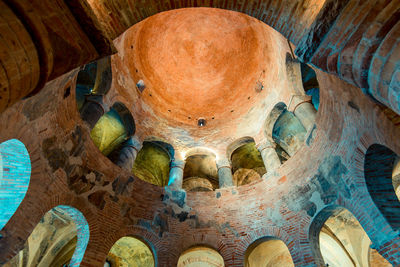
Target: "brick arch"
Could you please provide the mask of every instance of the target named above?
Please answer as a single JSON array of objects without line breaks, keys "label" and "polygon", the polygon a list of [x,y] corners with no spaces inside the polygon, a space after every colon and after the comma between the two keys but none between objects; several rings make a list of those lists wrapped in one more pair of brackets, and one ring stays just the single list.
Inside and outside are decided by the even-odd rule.
[{"label": "brick arch", "polygon": [[258,241],[265,238],[278,239],[284,242],[288,248],[293,260],[297,249],[295,246],[293,238],[291,238],[287,232],[282,229],[275,226],[267,226],[259,230],[255,230],[247,233],[246,237],[242,238],[242,241],[236,246],[235,255],[236,255],[235,260],[235,266],[243,266],[245,260],[246,254],[251,246]]},{"label": "brick arch", "polygon": [[373,208],[375,205],[368,193],[366,186],[363,186],[353,194],[351,200],[344,198],[340,195],[337,201],[337,204],[351,212],[358,221],[371,241],[371,247],[377,250],[384,258],[395,266],[400,265],[400,238],[396,232],[392,230],[388,223],[377,208]]},{"label": "brick arch", "polygon": [[372,220],[373,216],[366,211],[365,206],[369,206],[365,202],[365,198],[355,195],[351,201],[340,196],[339,197],[335,204],[328,205],[319,212],[313,219],[309,228],[309,239],[314,258],[318,266],[326,266],[320,250],[319,237],[320,231],[324,224],[329,218],[338,214],[344,210],[349,211],[360,224],[363,229],[372,242],[371,247],[376,249],[385,259],[396,266],[399,264],[399,257],[400,253],[399,246],[400,239],[397,234],[386,227],[387,223],[378,219],[375,221]]},{"label": "brick arch", "polygon": [[120,239],[124,237],[131,237],[137,239],[145,244],[149,249],[152,253],[155,265],[155,266],[159,266],[159,258],[158,252],[162,246],[161,244],[161,240],[158,236],[144,228],[135,226],[123,230],[108,236],[105,247],[107,251],[104,253],[103,262],[105,261],[106,257],[114,244]]},{"label": "brick arch", "polygon": [[339,213],[345,209],[345,208],[338,205],[330,205],[328,206],[327,206],[318,213],[313,219],[310,225],[309,230],[309,239],[311,247],[317,266],[325,266],[324,260],[323,258],[320,250],[319,237],[320,232],[324,224],[328,219],[329,217],[337,215]]},{"label": "brick arch", "polygon": [[255,140],[254,138],[249,136],[245,136],[245,137],[240,138],[234,141],[230,144],[228,146],[226,149],[226,155],[227,159],[231,160],[233,152],[235,152],[235,150],[248,143],[255,142]]},{"label": "brick arch", "polygon": [[72,256],[69,266],[74,267],[78,267],[83,259],[90,236],[89,227],[85,217],[79,210],[70,206],[64,205],[60,205],[56,207],[61,209],[69,215],[72,219],[76,227],[77,231],[77,242],[76,247]]},{"label": "brick arch", "polygon": [[[26,148],[29,153],[31,164],[31,175],[28,189],[24,198],[13,215],[8,221],[6,225],[0,230],[0,265],[6,262],[18,253],[23,247],[25,242],[36,225],[48,210],[43,210],[43,205],[46,201],[43,182],[47,179],[41,159],[42,158],[38,142],[30,140],[30,135],[32,135],[32,129],[24,127],[18,129],[19,136],[14,136],[23,143],[26,144]],[[21,125],[4,122],[6,126],[11,126],[8,132],[13,133],[14,131],[13,127],[17,127]],[[2,141],[10,138],[8,135],[0,137]]]},{"label": "brick arch", "polygon": [[0,144],[0,179],[1,183],[0,192],[0,230],[2,229],[20,205],[25,196],[29,186],[31,173],[31,163],[28,151],[23,143],[16,139],[11,139]]},{"label": "brick arch", "polygon": [[273,108],[268,115],[266,120],[264,124],[264,133],[267,139],[271,142],[275,142],[273,138],[273,132],[275,124],[279,118],[282,113],[287,109],[287,105],[285,103],[281,102],[278,102]]},{"label": "brick arch", "polygon": [[[213,232],[207,233],[196,233],[192,235],[188,236],[183,236],[184,238],[180,240],[177,240],[177,245],[175,249],[170,246],[168,253],[170,257],[165,261],[166,266],[177,266],[178,261],[181,255],[187,250],[194,247],[199,246],[204,246],[212,249],[216,251],[221,255],[224,260],[225,266],[232,266],[232,256],[233,252],[221,239],[217,233]],[[160,266],[164,266],[162,262],[160,260]]]},{"label": "brick arch", "polygon": [[145,243],[150,249],[152,251],[155,263],[155,266],[158,266],[159,260],[159,253],[160,249],[162,246],[161,238],[159,236],[145,228],[137,226],[135,226],[129,228],[126,233],[126,236],[130,236],[138,239]]},{"label": "brick arch", "polygon": [[366,150],[364,165],[364,175],[367,188],[370,195],[373,201],[382,214],[386,219],[394,231],[400,230],[400,203],[395,193],[392,181],[392,173],[397,154],[387,147],[379,144],[373,144]]}]

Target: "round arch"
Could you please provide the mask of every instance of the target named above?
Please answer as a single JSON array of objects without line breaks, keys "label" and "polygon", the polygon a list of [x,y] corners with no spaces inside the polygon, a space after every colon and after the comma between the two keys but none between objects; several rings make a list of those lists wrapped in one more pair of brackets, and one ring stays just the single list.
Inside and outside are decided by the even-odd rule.
[{"label": "round arch", "polygon": [[255,142],[254,138],[248,136],[240,138],[233,142],[228,146],[226,151],[226,155],[228,159],[231,159],[233,152],[240,147],[249,143],[254,142]]},{"label": "round arch", "polygon": [[195,266],[199,266],[198,263],[205,267],[221,267],[225,266],[224,260],[221,254],[215,249],[211,247],[203,245],[196,245],[198,246],[193,246],[185,250],[179,257],[177,267],[182,267],[189,266],[187,267]]},{"label": "round arch", "polygon": [[279,262],[279,266],[286,267],[294,267],[293,259],[287,246],[283,241],[278,238],[270,236],[265,236],[254,241],[250,245],[246,250],[244,262],[244,267],[250,267],[275,266]]},{"label": "round arch", "polygon": [[273,136],[273,132],[275,124],[278,119],[283,112],[287,109],[287,105],[285,103],[281,102],[278,102],[273,108],[268,115],[266,120],[264,124],[265,125],[264,130],[265,135],[269,141],[274,142]]},{"label": "round arch", "polygon": [[63,205],[56,206],[61,209],[67,213],[72,219],[75,224],[77,231],[77,244],[73,255],[70,262],[69,266],[73,267],[74,266],[79,267],[82,260],[86,250],[87,244],[88,244],[90,235],[88,222],[82,213],[77,209],[70,206]]},{"label": "round arch", "polygon": [[79,267],[81,263],[86,250],[89,239],[89,226],[83,214],[75,208],[65,205],[58,205],[45,213],[40,221],[35,227],[26,241],[23,249],[8,262],[5,266],[18,266],[28,264],[28,266],[62,266],[66,265]]},{"label": "round arch", "polygon": [[139,151],[137,155],[136,159],[133,165],[132,172],[134,175],[142,180],[158,186],[164,186],[168,184],[170,168],[170,163],[172,159],[171,154],[173,155],[173,151],[172,146],[166,143],[159,141],[144,141],[142,147]]},{"label": "round arch", "polygon": [[395,232],[400,229],[400,203],[393,185],[393,169],[398,155],[386,146],[378,144],[369,145],[365,155],[364,168],[364,176],[368,191],[372,199],[376,206],[388,222]]},{"label": "round arch", "polygon": [[[377,250],[371,249],[371,241],[363,227],[351,211],[342,206],[336,205],[330,205],[321,210],[314,218],[309,229],[309,238],[312,251],[317,265],[324,266],[327,264],[334,266],[338,265],[345,266],[361,266],[368,265],[372,254],[378,254]],[[387,266],[388,262],[383,257],[379,256],[380,266]]]},{"label": "round arch", "polygon": [[28,151],[23,143],[16,139],[11,139],[0,144],[0,230],[5,226],[8,221],[13,215],[23,200],[28,189],[30,181],[31,169],[31,163]]},{"label": "round arch", "polygon": [[130,266],[136,264],[135,266],[152,267],[157,266],[157,259],[154,248],[150,242],[139,236],[133,235],[130,235],[119,238],[114,244],[109,251],[106,262],[108,262],[111,267],[125,266],[126,264]]}]

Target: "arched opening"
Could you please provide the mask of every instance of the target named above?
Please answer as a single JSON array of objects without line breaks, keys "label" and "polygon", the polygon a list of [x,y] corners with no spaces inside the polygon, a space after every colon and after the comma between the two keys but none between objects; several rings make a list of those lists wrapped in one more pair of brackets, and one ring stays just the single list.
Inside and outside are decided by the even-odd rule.
[{"label": "arched opening", "polygon": [[316,258],[322,262],[326,266],[370,266],[371,259],[380,266],[391,266],[377,251],[371,248],[371,241],[361,225],[351,212],[342,207],[332,206],[324,209],[315,217],[310,230],[310,238]]},{"label": "arched opening", "polygon": [[221,255],[215,250],[211,248],[203,246],[197,246],[187,250],[180,255],[178,262],[178,267],[200,267],[198,266],[205,267],[221,267],[225,266],[224,261]]},{"label": "arched opening", "polygon": [[78,110],[81,110],[85,102],[85,96],[87,96],[91,95],[91,93],[94,87],[96,78],[97,68],[97,61],[95,61],[84,66],[79,72],[77,77],[76,86],[76,100],[78,108]]},{"label": "arched opening", "polygon": [[311,96],[311,100],[315,110],[318,110],[319,106],[319,85],[315,71],[309,66],[301,61],[301,74],[304,91],[305,91],[307,95]]},{"label": "arched opening", "polygon": [[187,192],[192,191],[212,191],[219,188],[218,176],[218,172],[216,162],[216,156],[212,153],[208,151],[203,150],[199,150],[194,153],[188,154],[186,158],[185,163],[183,178],[183,184],[182,186]]},{"label": "arched opening", "polygon": [[116,102],[107,113],[102,116],[95,125],[90,134],[92,139],[94,143],[104,155],[108,156],[110,153],[119,148],[119,146],[131,136],[135,133],[135,123],[133,118],[129,111],[123,103]]},{"label": "arched opening", "polygon": [[104,266],[115,267],[123,267],[127,266],[138,267],[155,267],[155,260],[152,251],[148,245],[144,242],[136,238],[132,237],[122,237],[114,244],[107,255],[107,259]]},{"label": "arched opening", "polygon": [[24,198],[29,186],[31,171],[31,164],[29,154],[24,144],[16,139],[11,139],[0,144],[0,230],[3,228],[15,212]]},{"label": "arched opening", "polygon": [[145,181],[155,185],[161,186],[165,186],[168,184],[170,167],[171,157],[171,149],[168,149],[169,145],[160,141],[144,141],[142,149],[138,153],[135,161],[133,166],[132,173],[137,177]]},{"label": "arched opening", "polygon": [[106,57],[86,65],[79,71],[76,84],[76,98],[77,106],[83,120],[87,122],[90,125],[91,129],[94,125],[105,112],[106,108],[105,104],[103,102],[103,97],[110,89],[112,80],[111,61],[111,57]]},{"label": "arched opening", "polygon": [[372,144],[367,150],[364,163],[364,172],[366,184],[370,195],[376,206],[389,223],[395,232],[400,229],[400,204],[399,199],[396,194],[396,190],[398,189],[398,155],[385,146],[378,144]]},{"label": "arched opening", "polygon": [[242,142],[243,144],[234,150],[231,156],[232,167],[233,179],[234,185],[238,186],[247,184],[260,179],[267,171],[260,153],[256,147],[254,140],[255,139],[249,138]]},{"label": "arched opening", "polygon": [[69,206],[60,205],[52,209],[46,213],[31,234],[25,244],[23,249],[4,266],[8,267],[17,266],[79,266],[83,258],[89,239],[89,227],[86,220],[81,212]]},{"label": "arched opening", "polygon": [[307,131],[299,119],[291,112],[287,108],[286,104],[282,102],[278,102],[274,107],[269,114],[265,122],[265,134],[268,140],[269,140],[275,144],[275,149],[278,156],[282,163],[287,160],[297,152],[304,143]]},{"label": "arched opening", "polygon": [[273,127],[272,134],[273,139],[289,156],[293,156],[299,149],[303,145],[305,138],[306,130],[300,121],[293,113],[289,111],[285,108],[279,116],[276,121]]},{"label": "arched opening", "polygon": [[245,267],[272,267],[276,266],[283,267],[295,267],[290,253],[285,243],[278,239],[271,237],[265,237],[255,241],[250,245],[246,251],[245,258]]}]

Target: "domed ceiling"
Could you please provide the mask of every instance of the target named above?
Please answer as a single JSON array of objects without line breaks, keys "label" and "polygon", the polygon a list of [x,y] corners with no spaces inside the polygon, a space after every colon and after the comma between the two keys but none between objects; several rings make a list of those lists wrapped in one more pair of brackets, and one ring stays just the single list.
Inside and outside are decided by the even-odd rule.
[{"label": "domed ceiling", "polygon": [[263,136],[263,125],[268,114],[275,104],[281,101],[288,103],[293,91],[286,76],[285,59],[290,50],[287,40],[277,32],[265,24],[242,13],[210,8],[172,10],[155,15],[133,26],[115,40],[118,53],[112,57],[113,79],[112,89],[107,97],[112,101],[122,101],[130,110],[136,122],[136,135],[142,140],[160,140],[170,143],[182,156],[193,147],[207,147],[220,156],[224,154],[229,144],[246,135],[257,139]]}]

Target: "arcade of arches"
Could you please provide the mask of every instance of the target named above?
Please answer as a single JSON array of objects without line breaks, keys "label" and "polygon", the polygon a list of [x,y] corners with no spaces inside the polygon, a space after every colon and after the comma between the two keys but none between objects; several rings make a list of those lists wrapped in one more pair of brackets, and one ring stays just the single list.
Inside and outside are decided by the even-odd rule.
[{"label": "arcade of arches", "polygon": [[9,267],[24,266],[167,266],[244,266],[248,267],[335,266],[373,267],[400,266],[400,2],[396,0],[220,0],[157,1],[89,0],[0,0],[0,265]]}]

